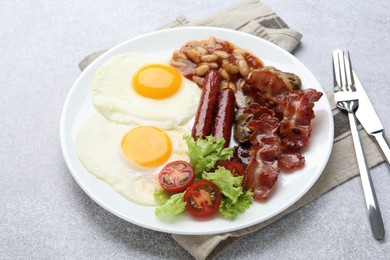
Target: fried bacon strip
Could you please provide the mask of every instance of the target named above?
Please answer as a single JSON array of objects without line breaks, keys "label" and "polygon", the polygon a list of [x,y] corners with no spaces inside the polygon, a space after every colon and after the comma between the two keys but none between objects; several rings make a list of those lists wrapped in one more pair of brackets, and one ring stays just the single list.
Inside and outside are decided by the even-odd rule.
[{"label": "fried bacon strip", "polygon": [[311,121],[314,117],[314,110],[313,112],[314,103],[319,100],[322,95],[322,93],[312,89],[308,89],[303,91],[292,91],[288,97],[288,101],[284,109],[283,119],[281,122],[281,126],[279,132],[282,142],[282,152],[298,152],[307,146],[311,133],[311,129],[310,125]]},{"label": "fried bacon strip", "polygon": [[279,173],[278,160],[279,147],[280,139],[277,134],[280,122],[274,115],[273,111],[264,107],[260,107],[254,113],[254,118],[248,122],[248,127],[252,133],[249,139],[252,146],[250,150],[250,160],[246,168],[246,177],[244,185],[244,188],[253,191],[253,198],[257,200],[267,199],[277,179]]},{"label": "fried bacon strip", "polygon": [[[300,152],[307,146],[311,132],[310,122],[314,117],[313,107],[323,94],[313,89],[299,90],[300,80],[290,73],[283,74],[283,72],[265,67],[259,70],[253,70],[247,82],[242,88],[243,93],[251,102],[248,106],[240,108],[236,116],[235,138],[246,147],[250,142],[249,159],[246,168],[245,188],[254,192],[254,200],[263,200],[268,198],[277,180],[280,170],[289,172],[303,167],[305,160]],[[287,81],[292,80],[291,84]]]}]

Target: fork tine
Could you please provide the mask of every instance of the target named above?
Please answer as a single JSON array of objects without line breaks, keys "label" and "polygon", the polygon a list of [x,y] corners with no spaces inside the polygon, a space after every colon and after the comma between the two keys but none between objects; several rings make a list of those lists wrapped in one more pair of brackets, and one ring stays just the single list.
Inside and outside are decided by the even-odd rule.
[{"label": "fork tine", "polygon": [[337,92],[341,90],[342,83],[341,81],[341,77],[340,75],[342,74],[340,68],[340,51],[341,53],[343,52],[339,49],[336,49],[333,53],[332,59],[333,63],[333,67],[334,83],[334,91]]},{"label": "fork tine", "polygon": [[344,52],[340,50],[339,54],[338,52],[339,58],[340,73],[341,81],[341,86],[340,86],[342,91],[348,91],[347,74],[345,58]]},{"label": "fork tine", "polygon": [[350,55],[348,50],[346,57],[344,55],[344,61],[346,69],[347,83],[348,89],[349,87],[348,91],[355,91],[354,80],[352,73],[352,65]]}]

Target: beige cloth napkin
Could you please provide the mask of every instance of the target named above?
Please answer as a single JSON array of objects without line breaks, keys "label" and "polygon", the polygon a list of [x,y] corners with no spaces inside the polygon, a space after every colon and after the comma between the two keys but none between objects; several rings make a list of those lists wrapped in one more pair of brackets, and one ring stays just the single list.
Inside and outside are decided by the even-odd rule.
[{"label": "beige cloth napkin", "polygon": [[[355,176],[359,173],[355,156],[353,150],[353,145],[347,116],[335,108],[333,96],[330,92],[326,94],[332,106],[335,128],[333,149],[328,163],[324,171],[319,179],[306,195],[305,195],[293,205],[273,218],[251,227],[236,231],[222,234],[202,236],[178,235],[171,236],[196,259],[200,259],[213,258],[223,250],[232,244],[238,237],[257,231],[299,208],[340,184]],[[206,18],[191,22],[184,17],[180,16],[174,21],[160,28],[169,28],[183,26],[210,26],[228,28],[243,31],[252,34],[270,41],[291,52],[299,45],[302,35],[288,27],[274,12],[257,0],[244,0],[239,3]],[[369,166],[373,167],[384,161],[384,159],[377,146],[369,137],[364,130],[360,129],[360,134],[363,143]],[[86,57],[80,62],[79,66],[82,71],[92,61],[106,50],[102,50],[91,54]]]}]

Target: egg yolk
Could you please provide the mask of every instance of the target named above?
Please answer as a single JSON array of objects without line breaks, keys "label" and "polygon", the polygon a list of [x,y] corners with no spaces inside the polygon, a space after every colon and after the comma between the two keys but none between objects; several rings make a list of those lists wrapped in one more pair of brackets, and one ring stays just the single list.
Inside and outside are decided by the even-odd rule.
[{"label": "egg yolk", "polygon": [[171,67],[165,65],[159,64],[152,64],[143,67],[137,72],[133,78],[133,87],[137,93],[145,97],[155,99],[161,99],[166,98],[171,96],[178,91],[181,85],[181,74],[175,69]]},{"label": "egg yolk", "polygon": [[121,144],[121,148],[123,153],[127,159],[136,164],[145,167],[153,167],[158,166],[166,162],[169,158],[171,154],[172,150],[172,146],[171,141],[167,134],[162,130],[158,128],[150,126],[140,126],[129,131],[124,137]]}]

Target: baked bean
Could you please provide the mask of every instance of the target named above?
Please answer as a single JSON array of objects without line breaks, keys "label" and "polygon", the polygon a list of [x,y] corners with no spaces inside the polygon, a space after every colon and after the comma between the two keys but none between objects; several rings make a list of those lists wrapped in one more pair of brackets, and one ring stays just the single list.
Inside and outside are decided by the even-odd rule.
[{"label": "baked bean", "polygon": [[249,68],[247,62],[243,59],[238,61],[239,65],[238,65],[240,73],[244,78],[247,78],[249,74]]},{"label": "baked bean", "polygon": [[234,83],[229,81],[228,85],[229,89],[230,87],[235,93],[237,89],[236,84],[234,84]]},{"label": "baked bean", "polygon": [[210,69],[208,65],[204,64],[203,64],[199,66],[195,69],[195,74],[199,76],[204,76],[208,71]]},{"label": "baked bean", "polygon": [[239,67],[230,63],[226,61],[222,63],[222,68],[226,70],[228,73],[233,74],[237,74],[239,71]]},{"label": "baked bean", "polygon": [[212,36],[208,38],[208,47],[211,48],[215,48],[217,40],[214,36]]},{"label": "baked bean", "polygon": [[183,68],[186,64],[183,59],[173,59],[170,61],[170,65],[171,65],[177,68]]},{"label": "baked bean", "polygon": [[227,69],[223,69],[220,71],[221,77],[225,80],[229,80],[230,79],[230,75],[229,74],[226,70]]},{"label": "baked bean", "polygon": [[233,56],[238,60],[244,59],[244,54],[242,50],[240,49],[234,49],[233,52]]},{"label": "baked bean", "polygon": [[229,55],[226,51],[219,50],[217,50],[213,53],[215,54],[219,57],[224,60],[229,58],[230,57],[230,53]]},{"label": "baked bean", "polygon": [[233,82],[229,81],[224,81],[226,80],[222,81],[220,85],[220,89],[230,88],[234,91],[238,90],[237,89],[236,85]]},{"label": "baked bean", "polygon": [[221,90],[229,87],[228,83],[229,85],[229,82],[224,80],[224,81],[221,82],[220,87]]},{"label": "baked bean", "polygon": [[214,52],[213,54],[205,55],[201,57],[201,60],[207,62],[213,62],[217,60],[218,58],[218,57]]},{"label": "baked bean", "polygon": [[207,50],[203,48],[198,46],[188,51],[187,56],[188,54],[189,58],[197,64],[201,61],[201,56],[203,56],[207,54]]},{"label": "baked bean", "polygon": [[204,81],[204,78],[197,76],[193,76],[192,79],[194,82],[200,86],[202,86]]},{"label": "baked bean", "polygon": [[209,68],[214,69],[218,69],[219,67],[219,65],[215,62],[204,62],[201,64],[204,64],[208,66]]},{"label": "baked bean", "polygon": [[183,53],[177,50],[175,50],[172,55],[172,58],[175,60],[179,59],[183,60],[187,60],[187,56]]}]

